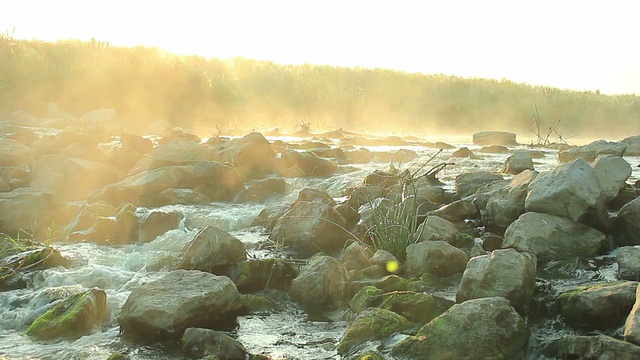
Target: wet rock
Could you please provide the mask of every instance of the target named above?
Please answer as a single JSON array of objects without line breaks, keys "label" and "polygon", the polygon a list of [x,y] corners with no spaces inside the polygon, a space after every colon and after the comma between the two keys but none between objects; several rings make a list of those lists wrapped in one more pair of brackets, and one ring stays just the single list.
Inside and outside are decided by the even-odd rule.
[{"label": "wet rock", "polygon": [[609,201],[616,197],[625,184],[632,172],[631,166],[629,164],[626,160],[620,157],[611,155],[599,155],[593,163],[592,166],[599,184],[600,184],[604,201]]},{"label": "wet rock", "polygon": [[71,296],[55,305],[35,320],[26,331],[26,334],[40,340],[52,340],[65,339],[74,340],[83,336],[88,335],[104,323],[108,315],[106,294],[104,290],[97,288],[93,288],[88,291]]},{"label": "wet rock", "polygon": [[365,186],[359,187],[353,190],[349,196],[347,203],[349,205],[353,208],[357,210],[364,204],[368,203],[372,201],[377,198],[385,197],[387,193],[386,189],[380,186],[372,185]]},{"label": "wet rock", "polygon": [[382,309],[386,309],[394,312],[417,324],[423,325],[440,315],[455,303],[452,301],[437,297],[427,293],[408,291],[396,291],[378,295],[374,295],[372,300],[379,300],[376,306]]},{"label": "wet rock", "polygon": [[465,301],[452,307],[420,329],[417,334],[402,341],[394,347],[391,354],[397,359],[460,359],[469,358],[469,354],[473,354],[473,358],[484,359],[517,359],[525,348],[530,333],[524,320],[510,305],[507,299],[499,297],[491,297]]},{"label": "wet rock", "polygon": [[522,171],[529,170],[534,171],[533,161],[531,155],[528,151],[516,151],[510,156],[506,159],[504,164],[500,172],[507,174],[513,174],[515,175],[521,173]]},{"label": "wet rock", "polygon": [[525,170],[515,176],[509,181],[497,181],[482,187],[477,191],[474,203],[479,210],[483,224],[490,230],[495,231],[502,232],[514,221],[525,212],[525,200],[529,184],[534,180],[538,173],[530,170]]},{"label": "wet rock", "polygon": [[312,177],[326,177],[330,176],[336,172],[338,168],[337,164],[326,159],[320,157],[311,152],[300,152],[292,150],[286,150],[281,153],[281,157],[276,159],[276,168],[279,174],[280,173],[285,170],[296,166],[304,172],[305,176]]},{"label": "wet rock", "polygon": [[563,360],[576,359],[620,360],[632,360],[640,358],[640,347],[628,342],[620,340],[604,335],[587,336],[569,335],[563,337],[552,344],[545,352],[545,354],[554,358]]},{"label": "wet rock", "polygon": [[344,229],[346,222],[332,206],[323,203],[301,201],[295,203],[290,210],[278,219],[270,235],[270,239],[289,247],[293,251],[303,256],[310,256],[321,251],[330,254],[338,254],[342,249],[348,234]]},{"label": "wet rock", "polygon": [[637,345],[640,345],[640,286],[636,286],[636,292],[635,301],[633,306],[631,310],[626,319],[624,327],[624,339],[628,341]]},{"label": "wet rock", "polygon": [[576,258],[590,258],[596,256],[606,239],[606,235],[595,229],[562,217],[532,212],[528,212],[522,215],[506,229],[503,240],[503,248],[514,248],[521,252],[529,252],[535,254],[539,263],[545,263],[552,260]]},{"label": "wet rock", "polygon": [[621,208],[616,217],[614,223],[614,234],[616,242],[619,246],[630,245],[640,245],[640,196],[625,205]]},{"label": "wet rock", "polygon": [[223,163],[227,162],[232,164],[244,177],[251,178],[261,178],[276,172],[276,153],[272,148],[268,140],[261,133],[253,132],[240,138],[219,143],[213,149],[218,153],[214,158]]},{"label": "wet rock", "polygon": [[513,249],[493,250],[490,255],[477,256],[470,259],[463,274],[461,283],[456,294],[456,302],[460,303],[470,299],[499,296],[507,299],[520,314],[527,314],[535,286],[536,262],[535,255],[527,253],[520,253]]},{"label": "wet rock", "polygon": [[371,249],[358,242],[352,242],[343,252],[341,258],[341,262],[347,271],[354,270],[359,270],[367,267],[373,264],[369,261],[373,255]]},{"label": "wet rock", "polygon": [[199,231],[191,242],[187,245],[185,253],[178,267],[179,269],[192,270],[197,270],[215,273],[226,273],[226,268],[238,262],[246,260],[246,250],[242,242],[225,231],[213,226],[208,226]]},{"label": "wet rock", "polygon": [[29,187],[17,188],[8,192],[0,192],[0,232],[15,237],[20,231],[20,229],[27,229],[31,230],[37,234],[41,234],[43,229],[51,225],[55,214],[55,210],[60,204],[53,192]]},{"label": "wet rock", "polygon": [[550,171],[541,173],[530,183],[528,194],[525,201],[526,211],[537,212],[564,217],[578,221],[596,206],[601,196],[601,188],[593,168],[585,160],[580,158],[568,164],[559,166]]},{"label": "wet rock", "polygon": [[389,189],[392,186],[398,183],[400,180],[399,176],[395,175],[391,173],[380,170],[376,170],[364,178],[363,184],[366,186],[377,186],[385,189]]},{"label": "wet rock", "polygon": [[170,230],[177,229],[182,218],[182,214],[178,212],[153,211],[140,222],[140,227],[139,242],[144,243],[151,241]]},{"label": "wet rock", "polygon": [[636,297],[637,282],[617,282],[619,283],[603,284],[588,286],[584,286],[563,292],[557,296],[555,301],[566,323],[579,327],[602,330],[609,329],[621,326],[629,314],[634,304]]},{"label": "wet rock", "polygon": [[631,136],[624,139],[619,142],[622,143],[626,145],[627,147],[625,150],[624,155],[627,156],[640,156],[640,135],[634,135],[636,136]]},{"label": "wet rock", "polygon": [[293,281],[291,285],[290,292],[292,298],[296,301],[306,310],[311,313],[321,312],[327,310],[339,308],[345,304],[348,286],[346,271],[337,259],[321,254],[317,254],[310,259],[307,265],[302,268],[299,274]]},{"label": "wet rock", "polygon": [[381,295],[385,294],[384,291],[372,285],[368,285],[363,287],[349,300],[348,304],[350,309],[356,313],[360,312],[369,307],[375,307],[379,306],[382,301]]},{"label": "wet rock", "polygon": [[34,159],[36,154],[33,149],[15,140],[0,138],[0,166],[13,166],[30,165]]},{"label": "wet rock", "polygon": [[274,289],[287,290],[289,289],[293,280],[298,274],[298,269],[292,262],[281,259],[272,258],[270,259],[259,259],[240,262],[236,268],[231,273],[231,277],[240,292],[254,292],[264,290],[268,288]]},{"label": "wet rock", "polygon": [[472,200],[468,199],[460,199],[445,205],[432,212],[431,214],[442,218],[454,223],[461,222],[467,219],[473,219],[478,218],[479,214],[477,209]]},{"label": "wet rock", "polygon": [[324,191],[306,187],[302,189],[299,193],[296,202],[318,202],[329,205],[335,205],[335,201],[329,194]]},{"label": "wet rock", "polygon": [[[59,249],[49,245],[43,246],[41,244],[29,241],[19,240],[8,240],[4,235],[2,239],[3,245],[0,254],[0,267],[5,267],[9,269],[21,271],[52,268],[60,266],[69,267],[72,263],[71,259],[62,255]],[[6,244],[15,241],[13,245]]]},{"label": "wet rock", "polygon": [[96,217],[93,223],[92,231],[86,232],[86,238],[82,240],[103,244],[116,245],[138,243],[139,229],[139,222],[135,213],[137,209],[131,204],[125,204],[118,212],[115,217]]},{"label": "wet rock", "polygon": [[234,202],[253,202],[258,203],[263,202],[267,199],[276,195],[284,194],[286,190],[286,182],[284,178],[280,177],[272,178],[261,180],[249,186],[236,195]]},{"label": "wet rock", "polygon": [[380,340],[396,332],[409,328],[412,324],[405,318],[391,311],[377,308],[370,308],[362,311],[358,315],[348,327],[337,348],[338,353],[344,356],[354,353],[358,350],[358,346],[367,341],[376,340]]},{"label": "wet rock", "polygon": [[457,158],[470,158],[474,156],[473,152],[466,147],[462,147],[454,151],[451,155],[452,157]]},{"label": "wet rock", "polygon": [[468,255],[463,251],[443,241],[426,241],[408,246],[406,250],[407,254],[405,264],[405,270],[409,276],[419,277],[426,273],[432,274],[437,276],[446,277],[463,272],[469,259]]},{"label": "wet rock", "polygon": [[484,153],[489,153],[504,154],[509,153],[509,149],[507,147],[500,145],[490,145],[488,146],[483,146],[479,151],[479,152]]},{"label": "wet rock", "polygon": [[268,232],[272,231],[276,224],[279,219],[286,213],[290,210],[291,206],[289,205],[279,205],[272,207],[267,207],[261,211],[258,215],[252,222],[251,227],[258,226],[264,227]]},{"label": "wet rock", "polygon": [[202,358],[206,356],[215,356],[220,360],[245,360],[248,356],[245,347],[238,341],[223,332],[200,328],[187,328],[182,336],[181,341],[183,352],[192,358]]},{"label": "wet rock", "polygon": [[499,180],[503,180],[503,177],[500,175],[488,172],[481,171],[481,172],[466,173],[458,175],[455,179],[455,186],[456,196],[461,199],[473,194],[481,187]]},{"label": "wet rock", "polygon": [[419,242],[426,241],[443,241],[450,242],[454,240],[458,231],[457,227],[449,221],[434,215],[427,217],[426,221],[419,225],[416,233],[420,235],[418,239]]},{"label": "wet rock", "polygon": [[640,280],[640,247],[630,246],[625,246],[617,249],[616,260],[618,267],[618,276],[622,279],[636,281]]},{"label": "wet rock", "polygon": [[232,281],[228,278],[194,270],[177,270],[168,273],[163,277],[140,286],[134,289],[123,306],[118,320],[122,332],[125,337],[137,343],[149,343],[171,339],[179,339],[188,327],[199,327],[217,330],[223,330],[234,327],[237,314],[241,306],[240,295]]},{"label": "wet rock", "polygon": [[477,145],[494,145],[513,146],[517,145],[515,133],[500,131],[482,131],[473,134],[473,143]]},{"label": "wet rock", "polygon": [[616,142],[610,142],[603,140],[598,140],[583,146],[574,147],[567,150],[561,151],[558,154],[559,161],[565,163],[570,162],[578,158],[582,158],[590,162],[594,161],[599,155],[606,154],[622,157],[627,147],[626,143]]}]

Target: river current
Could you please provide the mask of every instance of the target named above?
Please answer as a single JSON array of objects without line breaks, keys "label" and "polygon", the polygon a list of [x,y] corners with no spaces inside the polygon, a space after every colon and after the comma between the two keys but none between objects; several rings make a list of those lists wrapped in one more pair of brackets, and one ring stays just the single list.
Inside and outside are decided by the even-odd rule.
[{"label": "river current", "polygon": [[[302,188],[309,187],[324,190],[338,200],[343,199],[345,189],[361,183],[366,175],[377,169],[388,170],[390,163],[342,164],[337,173],[329,178],[311,178],[287,179],[287,193],[261,204],[215,203],[208,205],[171,205],[163,209],[181,212],[184,217],[178,229],[171,230],[148,243],[122,246],[107,246],[85,243],[56,244],[63,254],[75,260],[75,267],[46,269],[34,274],[33,285],[25,289],[0,292],[0,359],[40,359],[44,360],[73,359],[105,360],[115,351],[128,352],[128,359],[187,359],[180,351],[158,347],[136,347],[120,339],[117,315],[134,287],[142,283],[161,277],[180,256],[184,247],[195,235],[199,229],[209,225],[214,225],[228,232],[245,243],[249,256],[258,258],[273,256],[268,250],[261,250],[255,245],[268,239],[263,228],[251,227],[251,223],[264,208],[280,204],[291,204]],[[348,324],[345,319],[311,319],[294,303],[287,302],[279,311],[240,317],[234,335],[251,354],[263,353],[274,359],[339,359],[335,348]],[[74,341],[36,342],[24,334],[30,323],[47,309],[52,301],[92,287],[100,287],[106,291],[110,316],[107,325],[100,331]],[[457,146],[466,146],[477,154],[478,158],[451,158],[452,150],[446,150],[435,158],[426,168],[441,162],[455,162],[451,165],[437,175],[446,189],[452,190],[455,177],[461,173],[479,171],[499,171],[509,154],[487,154],[476,152],[481,147],[468,144],[453,144]],[[413,150],[421,156],[406,164],[393,164],[397,167],[416,169],[439,150],[420,146],[379,147],[366,147],[372,151],[395,151],[401,148]],[[544,153],[544,158],[533,160],[536,171],[546,171],[558,164],[555,150],[535,149]],[[640,157],[625,157],[634,169],[628,182],[632,183],[640,178]],[[138,208],[138,216],[143,219],[151,209]],[[615,268],[609,267],[610,275],[602,275],[615,278]],[[449,297],[454,298],[456,293],[449,293]]]}]

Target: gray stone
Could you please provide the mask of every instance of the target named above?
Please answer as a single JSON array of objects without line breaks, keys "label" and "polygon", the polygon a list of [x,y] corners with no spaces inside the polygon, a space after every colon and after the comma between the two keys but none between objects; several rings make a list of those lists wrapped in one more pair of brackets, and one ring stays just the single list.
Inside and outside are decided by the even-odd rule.
[{"label": "gray stone", "polygon": [[497,131],[482,131],[473,134],[473,143],[477,145],[494,145],[513,146],[517,145],[516,134],[511,132]]},{"label": "gray stone", "polygon": [[594,161],[599,155],[605,154],[609,154],[622,157],[627,147],[626,143],[610,142],[603,140],[598,140],[583,146],[574,147],[567,150],[561,151],[558,154],[559,161],[565,163],[570,162],[578,158],[582,158],[590,162]]},{"label": "gray stone", "polygon": [[626,319],[624,327],[624,336],[625,340],[640,346],[640,286],[636,286],[635,301],[633,306],[631,310]]},{"label": "gray stone", "polygon": [[618,213],[614,222],[614,233],[618,246],[629,245],[640,245],[640,196],[622,207]]},{"label": "gray stone", "polygon": [[420,236],[418,240],[419,242],[424,241],[439,240],[449,242],[453,240],[458,232],[457,227],[449,221],[434,215],[428,217],[423,223],[419,225],[416,231]]},{"label": "gray stone", "polygon": [[625,246],[617,249],[616,260],[618,267],[618,276],[623,279],[636,281],[640,280],[640,247],[632,246]]},{"label": "gray stone", "polygon": [[443,241],[426,241],[407,246],[406,253],[405,270],[409,276],[419,277],[426,273],[444,277],[463,272],[470,257],[463,251]]},{"label": "gray stone", "polygon": [[502,169],[501,170],[502,173],[511,174],[518,174],[526,170],[534,171],[533,161],[530,152],[526,151],[516,151],[510,156],[506,159]]},{"label": "gray stone", "polygon": [[640,358],[640,347],[629,342],[616,339],[606,335],[586,336],[569,335],[561,338],[553,344],[554,351],[549,355],[556,359],[586,359],[609,360],[635,360]]},{"label": "gray stone", "polygon": [[188,244],[183,259],[177,268],[189,270],[197,270],[215,273],[221,269],[237,263],[246,260],[246,250],[242,242],[225,231],[213,226],[207,226],[196,234],[193,240]]},{"label": "gray stone", "polygon": [[293,299],[299,303],[306,310],[312,313],[339,308],[345,305],[348,287],[348,283],[346,271],[337,259],[321,254],[317,254],[310,259],[308,264],[303,267],[298,275],[291,284],[290,293]]},{"label": "gray stone", "polygon": [[595,160],[592,165],[594,169],[596,177],[602,189],[602,196],[604,197],[604,201],[609,201],[616,197],[625,184],[632,172],[631,166],[629,164],[626,160],[620,157],[612,155],[599,155]]},{"label": "gray stone", "polygon": [[455,186],[456,194],[458,198],[463,198],[474,194],[481,187],[499,180],[503,180],[503,177],[501,175],[493,173],[481,171],[482,172],[466,173],[458,175],[455,179]]},{"label": "gray stone", "polygon": [[238,341],[223,332],[209,329],[197,328],[187,328],[181,338],[181,342],[184,353],[193,358],[202,358],[206,356],[215,356],[220,360],[245,360],[248,356],[245,347]]}]

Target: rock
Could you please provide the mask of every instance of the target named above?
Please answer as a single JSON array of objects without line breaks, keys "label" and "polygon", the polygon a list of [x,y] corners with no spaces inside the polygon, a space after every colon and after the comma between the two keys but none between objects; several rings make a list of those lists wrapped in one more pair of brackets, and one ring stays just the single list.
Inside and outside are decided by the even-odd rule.
[{"label": "rock", "polygon": [[506,229],[503,240],[503,248],[513,248],[521,252],[529,252],[535,254],[539,263],[545,263],[552,260],[581,258],[586,259],[596,256],[600,248],[606,240],[605,234],[588,226],[557,216],[532,212],[528,212],[522,215]]},{"label": "rock", "polygon": [[592,330],[604,330],[619,327],[623,324],[633,306],[636,299],[636,289],[638,286],[638,282],[628,282],[607,283],[598,285],[584,286],[563,292],[557,296],[555,301],[566,323],[574,326],[586,328]]},{"label": "rock", "polygon": [[473,152],[466,147],[463,147],[458,149],[451,154],[451,157],[458,158],[470,158],[474,156]]},{"label": "rock", "polygon": [[180,189],[170,188],[162,191],[153,202],[159,206],[184,204],[187,205],[205,205],[213,202],[209,195],[202,192],[198,189]]},{"label": "rock", "polygon": [[379,306],[382,301],[382,297],[385,293],[384,291],[372,285],[368,285],[363,287],[349,300],[348,304],[350,309],[355,312],[358,313],[369,307],[375,307]]},{"label": "rock", "polygon": [[640,247],[630,246],[625,246],[617,249],[616,260],[618,267],[618,277],[626,280],[639,281],[640,279]]},{"label": "rock", "polygon": [[378,198],[385,197],[387,190],[382,187],[374,185],[368,185],[366,186],[358,187],[352,191],[346,203],[354,209],[358,210],[362,205],[370,202]]},{"label": "rock", "polygon": [[158,146],[154,148],[151,154],[151,161],[149,170],[168,166],[185,165],[192,164],[201,161],[207,161],[212,159],[212,151],[198,142],[194,141],[173,141]]},{"label": "rock", "polygon": [[473,134],[473,143],[477,145],[494,145],[513,146],[517,145],[515,133],[500,131],[482,131]]},{"label": "rock", "polygon": [[361,311],[351,324],[347,328],[337,348],[338,353],[343,356],[351,354],[358,350],[358,346],[367,341],[376,340],[380,340],[396,332],[409,328],[411,324],[407,319],[391,311],[377,308],[371,308]]},{"label": "rock", "polygon": [[620,340],[604,335],[587,336],[567,335],[556,341],[551,347],[552,349],[548,355],[556,359],[587,359],[610,360],[632,360],[640,358],[640,347],[628,342]]},{"label": "rock", "polygon": [[276,159],[276,168],[279,173],[294,166],[302,170],[306,176],[315,177],[329,177],[337,171],[338,165],[326,159],[320,157],[311,152],[299,152],[292,150],[286,150],[281,153],[281,157]]},{"label": "rock", "polygon": [[182,214],[178,212],[167,212],[159,210],[160,211],[153,211],[146,216],[140,223],[140,227],[139,242],[144,243],[151,241],[170,230],[177,229],[182,218]]},{"label": "rock", "polygon": [[602,191],[594,170],[586,160],[580,158],[568,164],[559,166],[550,171],[541,173],[530,183],[528,195],[525,200],[525,207],[527,211],[556,215],[578,221],[590,211],[599,202]]},{"label": "rock", "polygon": [[93,223],[93,231],[87,234],[87,238],[84,240],[102,244],[115,245],[130,244],[138,242],[139,230],[139,223],[136,214],[136,210],[134,206],[130,204],[125,204],[118,212],[114,218],[110,217],[96,217]]},{"label": "rock", "polygon": [[153,143],[150,139],[134,134],[124,132],[120,134],[120,141],[124,150],[129,151],[134,151],[141,154],[148,154],[152,153],[154,147]]},{"label": "rock", "polygon": [[8,115],[7,119],[11,125],[17,126],[28,127],[34,127],[38,126],[39,120],[34,116],[28,112],[24,110],[18,110],[13,112]]},{"label": "rock", "polygon": [[272,289],[289,290],[293,279],[298,275],[298,271],[292,262],[283,259],[271,258],[269,259],[258,259],[240,262],[236,268],[231,273],[231,277],[240,292],[244,293],[264,290],[269,288]]},{"label": "rock", "polygon": [[372,265],[370,259],[373,255],[371,249],[358,242],[352,242],[343,252],[341,258],[341,262],[347,271],[354,270],[359,270],[367,267]]},{"label": "rock", "polygon": [[270,178],[262,180],[252,184],[237,194],[234,200],[236,202],[252,202],[259,203],[263,202],[269,198],[278,195],[284,194],[286,191],[286,182],[284,178],[280,177]]},{"label": "rock", "polygon": [[29,187],[25,188],[18,188],[8,192],[0,192],[0,232],[15,237],[19,233],[21,229],[28,229],[37,234],[41,234],[46,227],[51,225],[55,215],[55,209],[59,207],[59,203],[55,197],[55,194],[49,191]]},{"label": "rock", "polygon": [[393,347],[391,354],[396,359],[402,360],[407,359],[461,359],[470,358],[470,353],[476,359],[517,359],[525,349],[529,334],[529,330],[524,320],[510,305],[506,299],[499,297],[492,297],[465,301],[452,307],[420,329],[417,334],[402,341]]},{"label": "rock", "polygon": [[290,210],[278,219],[270,235],[270,239],[289,247],[295,252],[303,256],[310,256],[321,251],[330,254],[338,254],[344,246],[348,234],[344,229],[346,222],[332,206],[322,203],[301,201],[295,203]]},{"label": "rock", "polygon": [[299,274],[293,281],[291,285],[290,292],[292,298],[296,301],[308,312],[313,313],[339,308],[345,304],[348,286],[346,271],[337,259],[321,254],[317,254],[310,259],[307,265],[302,268]]},{"label": "rock", "polygon": [[200,328],[187,328],[182,336],[181,341],[183,352],[190,357],[199,359],[208,356],[215,356],[220,360],[245,360],[248,356],[245,347],[238,341],[223,332]]},{"label": "rock", "polygon": [[434,215],[432,215],[427,217],[426,221],[419,225],[416,232],[421,237],[417,238],[419,242],[426,241],[442,241],[451,242],[455,237],[458,232],[457,227],[449,221]]},{"label": "rock", "polygon": [[267,141],[261,133],[253,132],[241,138],[227,141],[217,144],[213,149],[218,153],[215,157],[218,161],[223,163],[227,162],[232,164],[239,172],[243,176],[249,178],[260,178],[272,174],[276,171],[276,154],[268,140]]},{"label": "rock", "polygon": [[640,345],[640,286],[636,286],[635,301],[633,306],[631,310],[626,319],[624,327],[624,339],[628,341],[637,345]]},{"label": "rock", "polygon": [[608,202],[616,197],[625,184],[632,172],[631,165],[623,158],[611,155],[599,155],[593,163],[592,166],[599,184],[600,184],[604,201]]},{"label": "rock", "polygon": [[272,207],[268,207],[264,208],[252,222],[251,227],[259,226],[264,227],[266,231],[271,232],[275,226],[277,222],[284,214],[290,210],[291,206],[282,204]]},{"label": "rock", "polygon": [[522,171],[529,170],[534,171],[533,161],[530,152],[526,151],[516,151],[510,156],[506,159],[504,165],[500,172],[507,174],[513,174],[515,175],[521,173]]},{"label": "rock", "polygon": [[484,153],[489,153],[504,154],[509,153],[509,149],[507,147],[500,145],[490,145],[488,146],[483,146],[479,151],[479,152]]},{"label": "rock", "polygon": [[479,210],[482,222],[489,230],[501,232],[505,230],[509,225],[525,212],[525,201],[529,184],[534,180],[538,173],[530,170],[525,170],[517,175],[510,181],[497,181],[482,187],[477,191],[474,203]]},{"label": "rock", "polygon": [[104,290],[97,288],[93,288],[85,292],[73,295],[58,303],[36,319],[27,330],[26,334],[40,340],[48,341],[61,339],[74,340],[86,335],[91,334],[96,328],[101,326],[106,320],[108,315],[106,294]]},{"label": "rock", "polygon": [[439,208],[431,213],[432,215],[437,216],[454,223],[462,222],[467,219],[473,219],[478,218],[479,214],[477,209],[474,203],[471,199],[460,199],[445,205]]},{"label": "rock", "polygon": [[633,245],[640,245],[640,196],[625,205],[621,208],[616,217],[614,223],[614,236],[618,246]]},{"label": "rock", "polygon": [[461,199],[473,194],[481,187],[499,180],[503,180],[503,177],[500,175],[488,172],[481,171],[481,172],[466,173],[458,175],[455,179],[455,184],[456,196]]},{"label": "rock", "polygon": [[318,202],[329,205],[336,205],[334,200],[328,193],[324,192],[324,191],[306,187],[306,188],[301,189],[295,202]]},{"label": "rock", "polygon": [[144,344],[171,339],[179,339],[183,334],[184,330],[190,327],[200,327],[221,330],[235,326],[237,313],[240,308],[240,295],[232,281],[228,278],[194,270],[177,270],[168,273],[163,277],[140,286],[134,289],[123,306],[118,320],[122,332],[125,337],[135,342]]},{"label": "rock", "polygon": [[179,269],[192,270],[197,270],[214,273],[224,273],[226,268],[238,262],[246,260],[246,250],[242,242],[225,231],[213,226],[207,226],[196,234],[193,240],[187,245],[185,253],[178,267]]},{"label": "rock", "polygon": [[500,296],[510,301],[512,307],[522,315],[527,314],[535,286],[536,262],[535,255],[527,253],[520,253],[513,249],[493,250],[490,255],[477,256],[470,259],[463,274],[461,283],[456,294],[456,302],[460,303],[470,299]]},{"label": "rock", "polygon": [[463,272],[469,259],[468,255],[462,250],[456,248],[443,241],[426,241],[408,246],[406,250],[407,256],[406,255],[405,270],[409,276],[419,277],[426,273],[432,274],[437,276],[446,277]]},{"label": "rock", "polygon": [[626,143],[608,142],[604,140],[597,140],[587,145],[575,147],[563,151],[559,151],[558,156],[559,161],[565,163],[570,162],[578,158],[586,159],[586,161],[593,162],[599,155],[608,154],[620,157],[622,157],[627,147]]},{"label": "rock", "polygon": [[17,141],[9,139],[0,138],[0,166],[21,166],[28,165],[30,166],[36,154],[33,149]]},{"label": "rock", "polygon": [[374,296],[372,300],[378,300],[376,306],[380,308],[389,310],[401,315],[412,322],[423,325],[440,315],[454,304],[452,301],[437,297],[427,293],[419,293],[411,291],[394,291],[385,294]]},{"label": "rock", "polygon": [[627,146],[624,153],[625,156],[640,156],[640,135],[634,135],[636,136],[631,136],[624,139],[619,142],[622,143],[626,145]]}]

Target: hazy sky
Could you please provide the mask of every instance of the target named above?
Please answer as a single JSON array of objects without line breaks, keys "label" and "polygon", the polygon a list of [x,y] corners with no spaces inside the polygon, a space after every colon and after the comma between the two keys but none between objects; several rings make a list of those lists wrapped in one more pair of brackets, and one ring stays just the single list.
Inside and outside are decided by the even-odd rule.
[{"label": "hazy sky", "polygon": [[466,77],[505,78],[519,82],[609,93],[640,93],[639,3],[633,0],[581,1],[554,0],[518,1],[478,0],[394,1],[326,0],[320,1],[290,0],[164,1],[15,0],[4,3],[0,18],[0,33],[13,35],[17,38],[53,41],[59,39],[105,40],[114,45],[130,46],[137,45],[155,46],[181,54],[196,54],[224,59],[237,56],[286,64],[322,64],[352,67],[389,68],[412,72],[451,74]]}]

